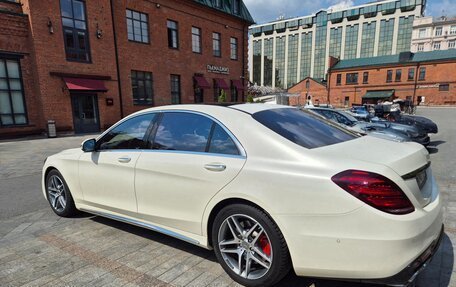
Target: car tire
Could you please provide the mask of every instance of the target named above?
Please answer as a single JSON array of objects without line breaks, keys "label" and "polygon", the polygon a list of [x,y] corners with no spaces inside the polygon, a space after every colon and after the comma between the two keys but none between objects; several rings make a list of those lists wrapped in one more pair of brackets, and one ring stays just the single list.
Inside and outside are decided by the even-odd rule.
[{"label": "car tire", "polygon": [[79,213],[75,206],[70,190],[63,177],[59,171],[54,169],[47,174],[46,179],[46,196],[49,203],[53,211],[58,215],[62,217],[71,217]]},{"label": "car tire", "polygon": [[241,204],[235,204],[224,207],[216,216],[212,228],[212,241],[216,256],[219,262],[232,279],[243,285],[252,287],[261,286],[272,286],[281,280],[290,271],[291,263],[289,252],[286,242],[281,232],[276,224],[265,212],[258,208],[252,206]]}]

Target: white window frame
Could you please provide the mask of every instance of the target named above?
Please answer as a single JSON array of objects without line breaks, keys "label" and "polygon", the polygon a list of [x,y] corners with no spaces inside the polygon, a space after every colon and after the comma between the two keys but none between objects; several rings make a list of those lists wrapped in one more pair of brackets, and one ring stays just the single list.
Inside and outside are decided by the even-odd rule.
[{"label": "white window frame", "polygon": [[427,29],[425,28],[421,29],[419,29],[419,38],[425,38],[427,35]]},{"label": "white window frame", "polygon": [[434,42],[433,45],[433,50],[441,50],[441,42]]}]

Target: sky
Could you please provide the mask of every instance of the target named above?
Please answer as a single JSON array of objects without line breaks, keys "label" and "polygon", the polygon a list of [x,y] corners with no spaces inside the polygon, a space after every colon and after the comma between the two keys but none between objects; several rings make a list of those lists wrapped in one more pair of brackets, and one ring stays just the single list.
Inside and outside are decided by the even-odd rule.
[{"label": "sky", "polygon": [[[330,7],[346,8],[347,7],[364,4],[373,1],[371,0],[244,0],[244,1],[255,21],[259,24],[275,20],[282,16],[286,18],[309,15],[316,12],[320,9],[326,9]],[[456,16],[456,0],[427,0],[427,3],[425,13],[428,16],[434,16],[436,17],[444,15],[449,16]]]}]

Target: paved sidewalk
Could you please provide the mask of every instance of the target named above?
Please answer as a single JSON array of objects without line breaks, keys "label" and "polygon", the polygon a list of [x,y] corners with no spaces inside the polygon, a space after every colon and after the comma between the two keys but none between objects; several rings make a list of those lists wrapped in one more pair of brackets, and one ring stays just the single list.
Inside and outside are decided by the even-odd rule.
[{"label": "paved sidewalk", "polygon": [[[60,218],[53,213],[42,196],[40,188],[40,174],[43,161],[46,156],[66,148],[78,147],[83,139],[91,136],[62,138],[0,143],[0,286],[198,286],[239,286],[229,278],[216,261],[212,252],[169,237],[145,229],[87,214],[72,219]],[[418,278],[417,287],[456,287],[455,259],[454,254],[456,243],[456,172],[454,168],[456,164],[456,127],[453,123],[456,118],[456,109],[438,109],[426,108],[418,112],[439,122],[440,134],[432,136],[432,166],[445,203],[445,216],[446,232],[441,246],[433,261]],[[309,278],[298,278],[291,273],[279,286],[326,287],[366,287],[370,285],[320,280]]]}]

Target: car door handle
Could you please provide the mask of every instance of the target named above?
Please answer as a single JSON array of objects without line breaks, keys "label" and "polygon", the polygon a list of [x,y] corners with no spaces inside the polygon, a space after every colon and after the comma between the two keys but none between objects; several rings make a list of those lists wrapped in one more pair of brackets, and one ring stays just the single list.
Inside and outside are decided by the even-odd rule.
[{"label": "car door handle", "polygon": [[203,167],[206,169],[210,171],[218,172],[223,171],[227,168],[226,167],[224,164],[213,163],[215,164],[207,164]]},{"label": "car door handle", "polygon": [[123,157],[118,158],[118,161],[121,163],[127,163],[131,161],[131,158],[127,156]]}]

